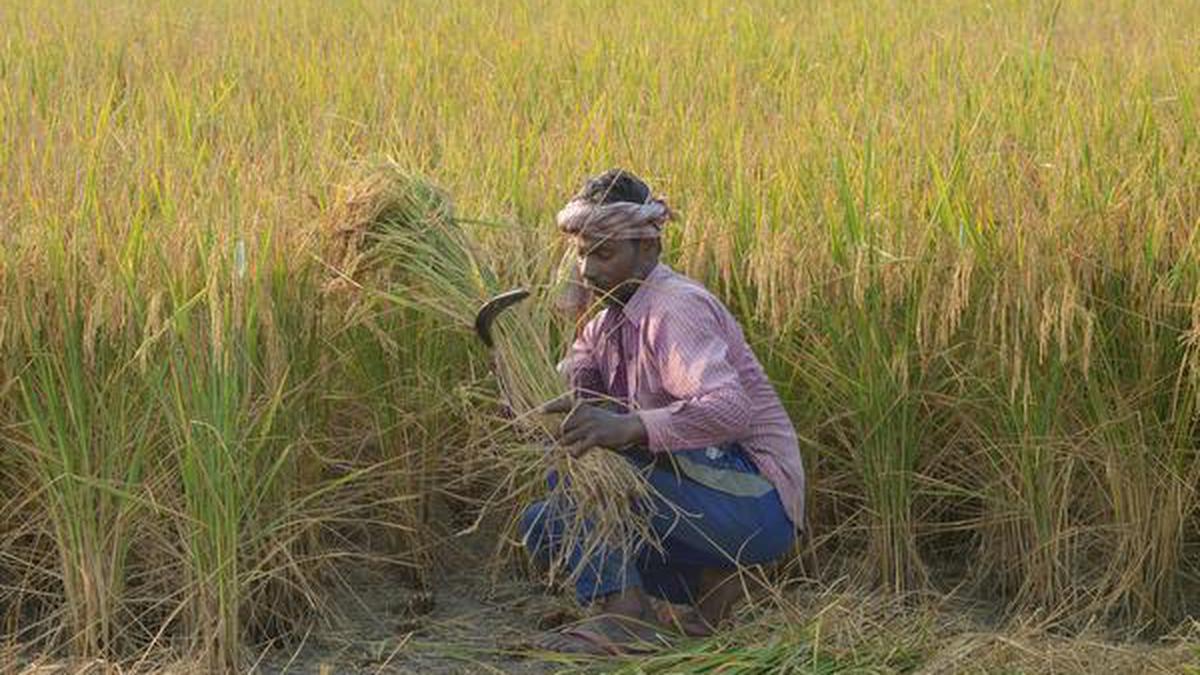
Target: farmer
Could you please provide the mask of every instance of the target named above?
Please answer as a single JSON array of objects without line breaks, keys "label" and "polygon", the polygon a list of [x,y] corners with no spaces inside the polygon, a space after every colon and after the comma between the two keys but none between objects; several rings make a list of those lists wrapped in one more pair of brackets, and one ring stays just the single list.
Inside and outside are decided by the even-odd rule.
[{"label": "farmer", "polygon": [[[692,608],[679,624],[687,634],[706,635],[720,623],[741,593],[737,567],[774,561],[790,550],[803,519],[805,478],[794,428],[734,317],[710,291],[660,262],[662,229],[672,213],[640,178],[615,168],[590,179],[557,216],[558,227],[575,245],[581,287],[605,306],[583,329],[560,366],[571,382],[572,394],[543,406],[546,412],[570,413],[562,420],[560,444],[576,456],[598,447],[616,451],[648,472],[649,482],[674,508],[657,502],[650,522],[661,541],[661,552],[648,546],[629,561],[618,555],[605,556],[603,547],[589,548],[574,589],[579,603],[597,610],[591,618],[542,636],[538,646],[553,651],[612,654],[632,651],[654,639],[650,596]],[[565,503],[540,501],[527,508],[521,522],[521,536],[535,561],[545,561],[563,537]]]}]

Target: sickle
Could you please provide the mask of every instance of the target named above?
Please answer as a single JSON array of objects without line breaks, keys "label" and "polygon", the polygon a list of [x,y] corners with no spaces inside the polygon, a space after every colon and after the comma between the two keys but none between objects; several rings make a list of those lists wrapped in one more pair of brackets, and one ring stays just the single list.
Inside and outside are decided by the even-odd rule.
[{"label": "sickle", "polygon": [[492,348],[494,344],[491,332],[491,328],[494,321],[503,311],[527,298],[531,293],[523,288],[516,288],[495,296],[482,305],[475,316],[474,328],[477,335],[487,347]]}]

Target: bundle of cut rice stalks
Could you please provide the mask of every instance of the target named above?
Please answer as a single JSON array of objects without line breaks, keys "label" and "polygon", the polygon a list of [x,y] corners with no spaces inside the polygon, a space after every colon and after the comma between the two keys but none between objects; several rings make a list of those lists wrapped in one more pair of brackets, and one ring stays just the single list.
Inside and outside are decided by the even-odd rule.
[{"label": "bundle of cut rice stalks", "polygon": [[[653,490],[643,474],[622,456],[598,448],[575,459],[554,443],[562,416],[541,414],[538,407],[565,392],[566,384],[553,365],[573,322],[553,310],[549,299],[555,292],[553,268],[539,261],[524,266],[507,259],[506,270],[523,277],[510,280],[536,292],[495,326],[492,360],[500,388],[499,408],[507,411],[504,427],[519,429],[518,442],[496,442],[487,451],[496,453],[503,477],[487,504],[520,508],[539,498],[549,499],[570,512],[550,565],[551,577],[571,581],[581,572],[581,562],[596,555],[631,556],[643,546],[659,546],[650,524]],[[392,162],[379,164],[350,189],[336,216],[335,226],[343,247],[340,257],[341,274],[386,303],[426,311],[468,331],[480,306],[502,289],[496,265],[475,245],[456,216],[446,194]],[[545,479],[551,471],[558,477],[551,487]]]}]

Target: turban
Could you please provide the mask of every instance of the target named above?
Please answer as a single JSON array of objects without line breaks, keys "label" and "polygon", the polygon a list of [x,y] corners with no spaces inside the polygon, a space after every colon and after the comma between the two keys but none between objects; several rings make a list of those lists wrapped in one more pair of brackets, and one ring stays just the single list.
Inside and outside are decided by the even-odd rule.
[{"label": "turban", "polygon": [[557,223],[561,231],[569,236],[620,240],[658,238],[666,222],[673,215],[664,200],[656,199],[641,204],[632,202],[616,202],[605,204],[596,204],[586,200],[576,199],[568,203],[557,215]]}]

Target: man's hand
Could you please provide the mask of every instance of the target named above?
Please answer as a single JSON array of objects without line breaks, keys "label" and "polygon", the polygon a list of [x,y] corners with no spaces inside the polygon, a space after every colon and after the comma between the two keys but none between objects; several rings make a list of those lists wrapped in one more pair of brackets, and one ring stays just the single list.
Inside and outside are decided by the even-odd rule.
[{"label": "man's hand", "polygon": [[537,407],[537,412],[541,414],[561,414],[571,412],[575,404],[573,392],[566,392]]},{"label": "man's hand", "polygon": [[613,412],[596,405],[577,402],[562,423],[559,442],[573,456],[580,457],[593,447],[602,447],[614,450],[637,444],[646,444],[647,434],[644,426],[637,414]]}]

